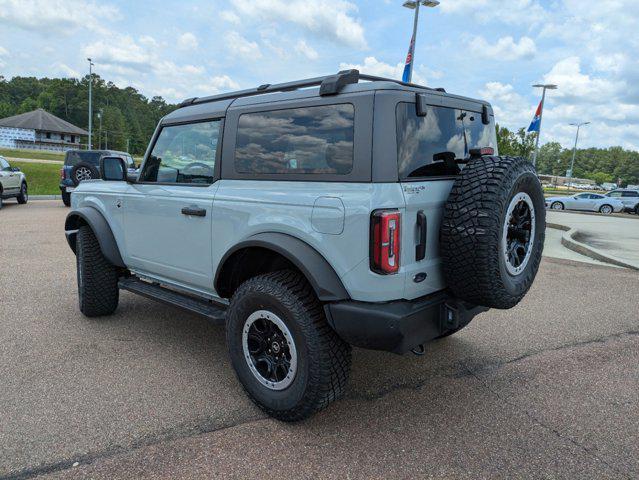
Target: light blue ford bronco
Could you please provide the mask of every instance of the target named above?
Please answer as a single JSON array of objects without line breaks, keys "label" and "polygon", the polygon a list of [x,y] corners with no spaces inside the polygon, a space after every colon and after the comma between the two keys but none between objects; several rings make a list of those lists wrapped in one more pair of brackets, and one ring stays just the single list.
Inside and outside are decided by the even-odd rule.
[{"label": "light blue ford bronco", "polygon": [[80,311],[88,317],[110,315],[118,306],[119,290],[126,290],[197,313],[226,325],[228,350],[236,375],[252,400],[268,414],[285,421],[299,421],[322,409],[345,392],[351,361],[351,346],[395,352],[422,352],[427,342],[456,333],[487,308],[512,308],[525,296],[537,272],[544,242],[545,214],[543,192],[533,166],[525,159],[498,156],[493,111],[489,104],[421,86],[365,75],[351,69],[334,75],[184,101],[179,108],[161,120],[147,150],[139,175],[133,179],[121,157],[106,157],[101,160],[102,179],[82,182],[71,196],[72,209],[64,224],[68,243],[76,255]]}]

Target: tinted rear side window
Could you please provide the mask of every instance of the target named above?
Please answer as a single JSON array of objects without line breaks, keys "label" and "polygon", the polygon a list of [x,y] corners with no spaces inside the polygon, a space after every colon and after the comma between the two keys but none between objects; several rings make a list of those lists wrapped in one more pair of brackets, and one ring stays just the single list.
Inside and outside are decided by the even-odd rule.
[{"label": "tinted rear side window", "polygon": [[429,106],[425,117],[417,116],[415,103],[399,103],[396,110],[397,123],[398,165],[400,180],[423,177],[458,174],[458,168],[452,163],[452,159],[466,159],[469,155],[469,150],[474,148],[489,147],[496,149],[496,136],[494,124],[483,125],[480,113],[444,107]]},{"label": "tinted rear side window", "polygon": [[101,157],[101,153],[97,152],[87,152],[67,151],[65,158],[65,165],[71,166],[75,166],[79,163],[87,163],[92,165],[97,166]]},{"label": "tinted rear side window", "polygon": [[350,173],[353,167],[354,141],[354,107],[350,104],[308,107],[244,114],[239,117],[235,159],[235,170],[239,173],[268,174],[332,174],[345,175]]}]

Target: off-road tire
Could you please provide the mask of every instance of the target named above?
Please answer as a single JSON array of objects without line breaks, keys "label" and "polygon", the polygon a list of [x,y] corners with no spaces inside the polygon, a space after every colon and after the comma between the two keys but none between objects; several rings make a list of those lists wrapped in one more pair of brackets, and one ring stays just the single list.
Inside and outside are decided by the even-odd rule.
[{"label": "off-road tire", "polygon": [[118,269],[107,260],[102,253],[98,241],[90,227],[82,225],[77,234],[76,245],[77,273],[79,304],[80,311],[87,317],[98,317],[112,314],[117,308],[119,299],[118,276]]},{"label": "off-road tire", "polygon": [[20,194],[16,197],[18,204],[26,204],[28,200],[28,194],[27,185],[24,181],[21,185],[21,189]]},{"label": "off-road tire", "polygon": [[71,205],[71,194],[63,190],[61,191],[61,195],[63,203],[66,207],[70,207]]},{"label": "off-road tire", "polygon": [[[516,157],[484,156],[470,161],[456,179],[446,204],[440,232],[440,242],[443,271],[446,283],[455,296],[472,304],[495,308],[506,309],[515,306],[528,291],[537,273],[542,254],[545,235],[545,203],[542,188],[532,164],[525,159]],[[520,192],[527,194],[532,202],[535,216],[535,230],[529,259],[520,273],[512,275],[508,272],[501,248],[505,218],[511,200]]]},{"label": "off-road tire", "polygon": [[76,176],[78,170],[83,168],[88,170],[89,174],[89,179],[99,179],[100,175],[96,167],[87,163],[81,162],[74,166],[71,172],[71,180],[76,187],[80,182]]},{"label": "off-road tire", "polygon": [[[233,295],[227,314],[227,345],[233,367],[240,382],[253,402],[267,414],[280,420],[288,422],[300,421],[327,407],[330,403],[342,396],[347,385],[351,363],[351,347],[341,339],[328,324],[322,306],[307,281],[297,272],[285,270],[254,277],[243,283]],[[297,350],[297,371],[291,384],[282,390],[276,391],[263,386],[251,371],[242,346],[242,332],[248,317],[257,310],[271,310],[285,323],[291,334]]]}]

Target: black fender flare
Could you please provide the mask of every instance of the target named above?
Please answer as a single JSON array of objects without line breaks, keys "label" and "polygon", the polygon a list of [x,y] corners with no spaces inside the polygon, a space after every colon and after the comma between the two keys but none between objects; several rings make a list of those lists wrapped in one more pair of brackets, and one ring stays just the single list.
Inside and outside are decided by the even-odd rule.
[{"label": "black fender flare", "polygon": [[214,281],[216,291],[220,291],[221,274],[228,259],[235,253],[245,248],[258,247],[274,251],[290,261],[294,266],[298,268],[308,281],[315,292],[319,300],[323,302],[333,302],[351,299],[341,280],[333,268],[319,252],[307,243],[293,236],[287,234],[274,232],[267,232],[254,235],[230,248],[224,255],[218,265]]},{"label": "black fender flare", "polygon": [[109,262],[118,267],[125,267],[116,240],[110,227],[107,221],[101,213],[96,208],[90,207],[81,207],[71,211],[67,216],[65,222],[65,234],[70,247],[76,254],[76,239],[78,230],[82,224],[87,224],[93,231],[99,243],[102,253]]}]

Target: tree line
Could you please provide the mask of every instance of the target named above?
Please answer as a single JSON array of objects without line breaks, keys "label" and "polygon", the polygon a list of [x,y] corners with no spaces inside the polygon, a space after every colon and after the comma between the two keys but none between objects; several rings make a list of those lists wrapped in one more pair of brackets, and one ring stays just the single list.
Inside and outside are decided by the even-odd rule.
[{"label": "tree line", "polygon": [[[132,87],[120,88],[97,75],[93,75],[92,95],[93,103],[93,148],[107,148],[117,150],[128,150],[133,154],[143,154],[160,118],[174,110],[177,106],[166,103],[162,97],[156,96],[149,99]],[[81,79],[61,78],[12,77],[9,81],[0,75],[0,119],[41,108],[81,128],[88,130],[88,99],[89,75]]]},{"label": "tree line", "polygon": [[[176,105],[168,104],[160,95],[148,99],[132,87],[121,88],[93,74],[93,146],[126,151],[140,155],[144,152],[160,118],[174,110]],[[88,97],[89,75],[81,79],[57,78],[14,77],[8,81],[0,75],[0,119],[41,108],[81,128],[88,129]],[[579,149],[576,158],[573,177],[592,179],[598,183],[619,181],[621,185],[639,184],[639,152],[626,150],[620,147]],[[563,148],[556,141],[541,145],[537,163],[538,173],[564,176],[570,167],[572,150]],[[515,133],[498,125],[497,130],[499,154],[520,156],[531,158],[534,149],[535,133],[527,133],[523,127]],[[102,118],[100,128],[99,111]]]},{"label": "tree line", "polygon": [[[607,148],[599,148],[577,149],[575,158],[573,178],[584,178],[593,180],[599,184],[607,182],[618,183],[621,187],[630,184],[639,185],[639,152],[627,150],[617,146]],[[565,176],[570,167],[573,150],[564,148],[558,142],[550,142],[540,146],[537,162],[537,171],[541,174]],[[536,133],[527,133],[523,127],[516,132],[511,132],[507,128],[497,125],[497,142],[500,155],[510,155],[531,158],[535,147]]]}]

